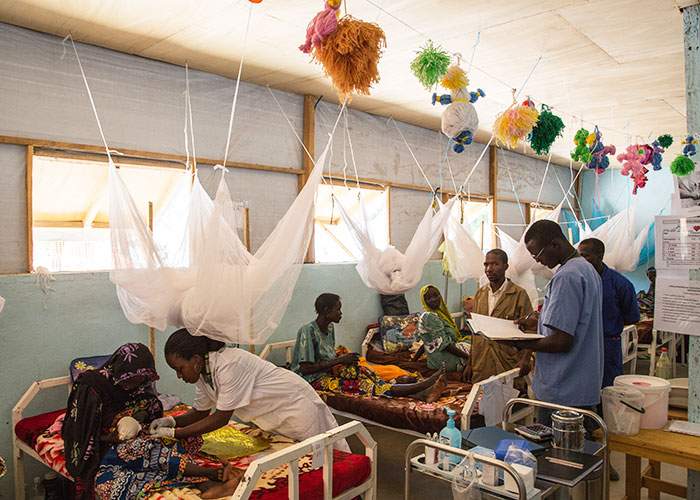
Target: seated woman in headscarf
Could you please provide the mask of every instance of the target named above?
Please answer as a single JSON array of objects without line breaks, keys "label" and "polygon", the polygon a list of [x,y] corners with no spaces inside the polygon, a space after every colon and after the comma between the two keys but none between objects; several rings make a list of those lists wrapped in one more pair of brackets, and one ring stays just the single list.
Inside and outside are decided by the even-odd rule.
[{"label": "seated woman in headscarf", "polygon": [[377,396],[410,396],[430,402],[437,400],[444,387],[443,370],[439,370],[429,378],[416,383],[392,384],[383,380],[373,371],[366,366],[360,366],[358,353],[348,353],[337,355],[333,323],[339,323],[342,317],[340,296],[325,292],[316,299],[315,304],[317,315],[316,320],[302,327],[298,332],[293,354],[291,369],[310,383],[315,389],[333,392],[341,392]]},{"label": "seated woman in headscarf", "polygon": [[145,426],[163,415],[162,405],[155,393],[153,384],[158,378],[153,357],[144,344],[131,343],[122,345],[101,368],[87,371],[79,375],[71,390],[62,429],[67,469],[76,482],[76,499],[93,499],[125,500],[136,498],[139,493],[162,487],[195,484],[205,492],[201,498],[215,498],[233,493],[241,474],[228,468],[206,469],[191,462],[191,456],[180,443],[168,444],[140,432]]},{"label": "seated woman in headscarf", "polygon": [[457,378],[468,383],[471,377],[471,367],[469,355],[465,350],[459,347],[453,330],[446,325],[443,319],[433,312],[423,312],[420,317],[418,325],[418,334],[423,344],[413,359],[417,360],[425,351],[426,355],[428,368],[436,370],[443,369],[447,372],[448,378]]},{"label": "seated woman in headscarf", "polygon": [[443,298],[439,290],[433,285],[427,285],[421,288],[420,295],[421,302],[425,312],[431,312],[436,314],[443,323],[445,327],[453,332],[456,342],[464,343],[463,348],[468,351],[467,346],[469,341],[469,337],[465,335],[460,331],[451,315]]}]

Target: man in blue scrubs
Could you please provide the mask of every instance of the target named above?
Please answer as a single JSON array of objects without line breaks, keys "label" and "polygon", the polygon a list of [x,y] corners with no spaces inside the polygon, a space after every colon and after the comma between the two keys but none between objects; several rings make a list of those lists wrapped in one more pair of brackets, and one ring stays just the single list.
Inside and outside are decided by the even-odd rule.
[{"label": "man in blue scrubs", "polygon": [[595,238],[589,238],[580,242],[578,248],[580,255],[593,265],[602,278],[603,292],[603,321],[604,343],[604,367],[602,387],[612,386],[615,378],[623,373],[622,359],[621,334],[625,325],[637,323],[640,319],[640,311],[633,284],[620,273],[607,267],[603,261],[605,247],[603,242]]},{"label": "man in blue scrubs", "polygon": [[[527,248],[535,260],[551,269],[559,266],[546,289],[542,311],[538,318],[527,317],[516,321],[523,330],[536,330],[545,338],[525,341],[514,341],[511,345],[536,352],[536,365],[533,387],[537,399],[557,404],[594,410],[599,403],[603,371],[602,281],[593,266],[580,256],[564,236],[558,223],[547,220],[538,220],[527,230],[524,240]],[[551,411],[538,411],[538,422],[551,426]]]}]

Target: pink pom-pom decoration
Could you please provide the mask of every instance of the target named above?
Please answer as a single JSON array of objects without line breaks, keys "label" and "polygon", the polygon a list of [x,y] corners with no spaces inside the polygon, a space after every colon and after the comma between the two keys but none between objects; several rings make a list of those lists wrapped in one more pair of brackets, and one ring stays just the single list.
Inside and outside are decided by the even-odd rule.
[{"label": "pink pom-pom decoration", "polygon": [[340,0],[326,0],[324,10],[321,11],[312,19],[307,28],[305,43],[298,48],[305,53],[310,53],[314,47],[318,47],[323,44],[324,40],[333,33],[335,32],[338,26],[338,12],[340,5]]},{"label": "pink pom-pom decoration", "polygon": [[636,194],[638,189],[645,187],[647,180],[646,174],[648,173],[648,169],[643,165],[642,161],[645,157],[647,152],[641,145],[631,145],[626,148],[626,152],[617,156],[617,160],[623,164],[620,173],[625,176],[630,176],[634,183],[633,190],[633,194]]}]

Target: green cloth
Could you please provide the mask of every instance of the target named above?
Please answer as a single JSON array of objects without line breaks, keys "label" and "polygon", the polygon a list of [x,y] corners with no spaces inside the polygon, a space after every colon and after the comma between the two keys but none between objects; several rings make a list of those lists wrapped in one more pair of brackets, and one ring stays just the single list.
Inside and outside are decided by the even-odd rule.
[{"label": "green cloth", "polygon": [[328,325],[328,333],[322,332],[315,321],[301,327],[298,331],[290,369],[309,382],[313,382],[325,374],[325,372],[319,372],[307,375],[302,374],[300,368],[300,362],[317,363],[321,361],[327,361],[336,357],[334,328],[332,323]]},{"label": "green cloth", "polygon": [[465,359],[446,351],[449,345],[456,345],[456,337],[453,329],[447,325],[437,314],[430,312],[424,312],[420,318],[418,332],[425,348],[428,368],[436,370],[441,368],[444,364],[446,371],[462,371],[465,366]]}]

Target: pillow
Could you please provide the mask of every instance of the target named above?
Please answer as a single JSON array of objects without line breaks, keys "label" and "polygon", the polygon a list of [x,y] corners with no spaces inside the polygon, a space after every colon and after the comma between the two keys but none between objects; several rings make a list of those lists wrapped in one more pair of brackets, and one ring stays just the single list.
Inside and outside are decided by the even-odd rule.
[{"label": "pillow", "polygon": [[383,349],[385,353],[395,353],[401,351],[408,351],[418,338],[417,333],[417,326],[419,317],[418,313],[404,316],[383,316],[380,320],[380,333],[382,341]]}]

